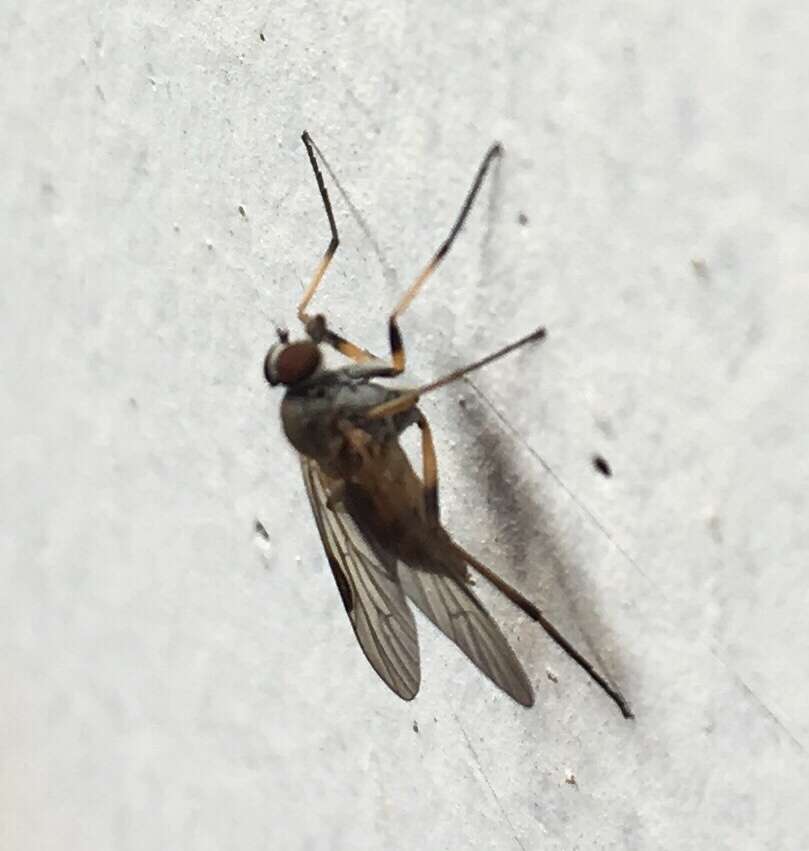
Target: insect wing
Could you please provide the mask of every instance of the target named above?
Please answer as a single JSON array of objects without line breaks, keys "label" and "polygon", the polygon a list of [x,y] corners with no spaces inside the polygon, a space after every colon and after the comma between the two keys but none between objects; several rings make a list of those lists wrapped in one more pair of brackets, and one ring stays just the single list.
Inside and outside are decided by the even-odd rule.
[{"label": "insect wing", "polygon": [[418,639],[414,618],[398,580],[396,560],[372,549],[348,514],[338,507],[332,509],[327,505],[328,495],[327,481],[315,461],[301,456],[303,477],[310,503],[329,563],[358,642],[372,667],[393,691],[405,700],[411,700],[418,692],[420,680]]},{"label": "insect wing", "polygon": [[529,707],[534,703],[533,689],[522,666],[496,623],[466,584],[453,575],[424,570],[404,568],[400,573],[400,581],[408,597],[445,635],[451,639],[476,666],[498,686],[520,704]]}]

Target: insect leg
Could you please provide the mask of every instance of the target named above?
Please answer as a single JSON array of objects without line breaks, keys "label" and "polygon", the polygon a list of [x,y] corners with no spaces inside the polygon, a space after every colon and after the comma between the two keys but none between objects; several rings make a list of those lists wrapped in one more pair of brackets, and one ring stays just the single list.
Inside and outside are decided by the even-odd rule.
[{"label": "insect leg", "polygon": [[420,411],[416,423],[421,431],[424,496],[424,503],[429,523],[437,525],[440,521],[438,493],[438,478],[437,461],[432,434],[428,421]]},{"label": "insect leg", "polygon": [[374,355],[365,349],[349,341],[340,335],[324,327],[323,335],[317,341],[326,343],[346,357],[354,361],[358,364],[365,364],[377,360]]},{"label": "insect leg", "polygon": [[480,166],[462,207],[448,236],[438,249],[425,267],[408,289],[391,315],[390,322],[395,323],[396,319],[406,310],[425,282],[448,252],[465,221],[479,190],[481,184],[493,160],[502,154],[502,146],[498,143],[494,143],[489,149]]},{"label": "insect leg", "polygon": [[308,157],[314,173],[327,216],[331,233],[331,240],[312,277],[297,308],[298,317],[305,325],[309,318],[306,313],[306,308],[314,295],[334,255],[339,244],[339,238],[336,225],[327,190],[314,153],[313,144],[306,130],[301,137],[306,149]]},{"label": "insect leg", "polygon": [[358,367],[353,369],[352,375],[359,378],[382,377],[392,377],[400,374],[404,368],[404,354],[401,339],[395,326],[391,327],[391,342],[392,362],[387,364],[368,351],[347,340],[327,327],[326,318],[320,314],[305,319],[305,329],[310,338],[317,343],[326,343],[356,363]]},{"label": "insect leg", "polygon": [[322,339],[345,355],[356,361],[359,366],[355,370],[355,377],[394,377],[400,375],[405,369],[405,357],[403,343],[396,323],[392,320],[389,324],[389,334],[391,353],[391,364],[386,364],[367,351],[358,347],[330,331],[326,331]]},{"label": "insect leg", "polygon": [[453,543],[453,547],[463,560],[488,580],[530,618],[540,624],[548,636],[574,660],[602,689],[616,704],[624,717],[628,719],[635,718],[626,699],[620,691],[603,677],[594,667],[559,631],[536,606],[486,566],[458,545]]},{"label": "insect leg", "polygon": [[[390,316],[388,321],[391,356],[391,365],[374,373],[381,377],[395,377],[405,370],[405,353],[397,319],[408,307],[425,282],[448,252],[466,219],[492,161],[502,153],[502,147],[496,142],[487,152],[448,236],[422,271],[408,289]],[[304,131],[302,139],[314,172],[329,223],[332,238],[306,289],[297,309],[299,318],[309,330],[311,323],[318,320],[306,314],[306,308],[313,297],[339,244],[339,237],[328,193],[316,158],[314,145],[308,133]],[[362,363],[375,359],[371,353],[325,328],[324,321],[322,340],[356,362]]]},{"label": "insect leg", "polygon": [[528,343],[544,339],[546,332],[543,326],[529,334],[489,355],[466,366],[453,371],[438,379],[413,390],[405,392],[396,398],[372,408],[364,416],[372,418],[387,417],[405,410],[414,404],[426,393],[447,385],[484,366]]},{"label": "insect leg", "polygon": [[490,147],[479,168],[474,180],[448,236],[434,254],[430,260],[405,293],[391,314],[388,321],[392,365],[387,375],[391,377],[398,375],[405,370],[405,354],[402,339],[397,320],[404,312],[418,293],[428,278],[434,271],[448,252],[465,221],[477,195],[483,180],[493,160],[502,154],[502,147],[498,142]]},{"label": "insect leg", "polygon": [[297,308],[297,314],[310,336],[318,342],[325,342],[347,357],[359,363],[374,360],[374,356],[366,350],[349,341],[327,328],[325,318],[321,316],[311,317],[306,313],[306,309],[314,295],[339,245],[339,237],[327,189],[317,161],[314,144],[306,130],[301,137],[314,173],[329,224],[331,235],[331,240],[312,277]]},{"label": "insect leg", "polygon": [[405,358],[403,345],[397,325],[392,321],[389,325],[389,334],[391,353],[391,361],[388,365],[368,351],[354,344],[327,328],[325,318],[320,315],[305,320],[306,331],[313,340],[326,343],[363,367],[356,371],[356,377],[395,377],[403,372],[405,365]]}]

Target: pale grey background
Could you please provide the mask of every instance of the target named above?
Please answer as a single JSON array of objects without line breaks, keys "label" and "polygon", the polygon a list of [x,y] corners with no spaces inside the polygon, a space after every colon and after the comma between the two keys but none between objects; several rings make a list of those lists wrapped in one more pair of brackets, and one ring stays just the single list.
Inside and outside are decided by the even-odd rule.
[{"label": "pale grey background", "polygon": [[[4,849],[377,849],[809,848],[808,441],[809,10],[805,2],[664,2],[358,3],[81,2],[8,0],[0,16],[2,316],[0,847]],[[326,223],[298,135],[309,128],[363,222],[332,189],[344,242],[318,304],[347,336],[383,351],[387,311],[445,234],[487,145],[500,138],[508,151],[454,251],[402,323],[413,376],[425,380],[544,322],[548,341],[425,403],[437,433],[445,521],[459,539],[540,603],[623,685],[639,716],[629,723],[532,624],[481,587],[538,687],[537,707],[527,712],[492,688],[449,643],[422,621],[423,688],[413,704],[401,703],[378,681],[355,644],[310,518],[295,460],[279,433],[278,395],[264,385],[259,367],[276,322],[292,321],[295,301],[327,241]],[[590,465],[594,451],[610,459],[615,476],[605,480]],[[257,517],[269,531],[268,543],[253,534]]]}]

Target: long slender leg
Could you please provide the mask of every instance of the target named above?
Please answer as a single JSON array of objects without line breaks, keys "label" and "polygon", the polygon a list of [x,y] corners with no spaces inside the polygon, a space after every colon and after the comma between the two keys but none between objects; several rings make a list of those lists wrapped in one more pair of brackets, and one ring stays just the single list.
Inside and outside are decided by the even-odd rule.
[{"label": "long slender leg", "polygon": [[461,378],[467,374],[484,366],[502,357],[520,347],[531,342],[544,339],[546,332],[543,326],[522,338],[471,364],[453,371],[438,379],[413,390],[405,392],[393,400],[381,404],[370,409],[364,416],[375,419],[390,416],[405,410],[413,405],[426,393],[444,386]]},{"label": "long slender leg", "polygon": [[465,221],[477,195],[483,180],[493,160],[502,154],[502,146],[496,142],[489,149],[480,166],[460,211],[447,237],[405,293],[390,316],[388,322],[392,364],[391,376],[397,375],[404,371],[406,361],[402,339],[397,320],[409,306],[428,278],[435,270],[450,249]]},{"label": "long slender leg", "polygon": [[312,277],[297,308],[297,314],[310,336],[318,342],[327,343],[345,356],[359,363],[375,360],[374,355],[363,348],[349,341],[328,328],[324,318],[320,316],[308,316],[306,310],[320,284],[325,273],[339,245],[339,237],[327,189],[315,154],[316,146],[306,130],[301,137],[314,173],[329,224],[331,235],[331,240]]},{"label": "long slender leg", "polygon": [[[403,343],[398,326],[397,319],[408,307],[425,282],[448,252],[466,219],[492,161],[503,152],[500,143],[495,143],[489,150],[480,166],[458,216],[449,234],[429,262],[408,289],[389,318],[389,341],[391,353],[391,365],[374,374],[383,377],[394,377],[404,372],[406,360]],[[376,359],[370,352],[348,341],[326,328],[325,320],[320,320],[320,334],[317,329],[318,317],[311,317],[306,314],[306,308],[313,297],[339,244],[339,238],[327,190],[316,159],[314,144],[306,131],[301,135],[316,179],[329,223],[332,238],[298,306],[298,315],[312,338],[327,343],[348,357],[360,363]]]},{"label": "long slender leg", "polygon": [[340,335],[334,332],[329,329],[325,329],[323,335],[318,340],[318,342],[323,342],[329,345],[349,359],[354,361],[359,364],[366,364],[378,360],[374,355],[365,349],[349,341]]},{"label": "long slender leg", "polygon": [[[376,360],[373,354],[351,342],[327,328],[325,320],[322,316],[309,316],[306,311],[339,245],[339,237],[327,189],[317,161],[314,144],[306,130],[301,137],[314,173],[331,231],[331,240],[309,283],[297,308],[297,315],[311,337],[318,342],[325,342],[347,357],[359,363]],[[392,366],[386,368],[382,367],[375,374],[381,376],[396,376],[404,370],[404,354],[398,329],[391,329],[390,338]],[[460,225],[456,223],[456,232]]]},{"label": "long slender leg", "polygon": [[[500,144],[496,143],[489,150],[480,166],[458,216],[448,236],[407,291],[390,316],[388,320],[391,361],[389,367],[380,367],[374,374],[380,377],[394,377],[404,372],[406,361],[404,347],[397,319],[407,308],[430,275],[448,252],[466,219],[492,161],[503,152]],[[333,239],[306,292],[299,308],[299,315],[306,325],[311,337],[329,344],[345,355],[360,363],[375,359],[372,354],[326,329],[324,320],[320,336],[312,324],[318,318],[310,319],[303,311],[314,293],[337,245],[337,233],[328,197],[308,135],[304,133],[304,142],[315,172],[332,229]]]},{"label": "long slender leg", "polygon": [[309,136],[308,131],[304,131],[301,137],[306,149],[308,157],[314,173],[327,216],[331,233],[331,240],[306,289],[297,309],[298,318],[305,324],[309,319],[306,313],[306,308],[314,295],[339,245],[339,238],[333,213],[327,190],[314,153],[313,144]]},{"label": "long slender leg", "polygon": [[436,526],[440,521],[438,493],[438,478],[437,461],[432,434],[428,421],[420,411],[416,423],[421,431],[423,473],[422,474],[424,489],[424,503],[428,521]]},{"label": "long slender leg", "polygon": [[434,272],[441,261],[450,249],[456,237],[463,225],[473,204],[485,175],[494,159],[502,154],[502,146],[498,143],[494,143],[489,149],[480,166],[455,222],[449,234],[422,271],[408,289],[391,315],[390,321],[394,322],[408,307],[430,275]]},{"label": "long slender leg", "polygon": [[552,640],[560,647],[593,679],[616,704],[624,717],[628,719],[635,718],[626,699],[620,691],[603,677],[594,667],[558,630],[537,607],[490,569],[455,543],[454,548],[465,561],[494,585],[531,619],[539,623]]}]

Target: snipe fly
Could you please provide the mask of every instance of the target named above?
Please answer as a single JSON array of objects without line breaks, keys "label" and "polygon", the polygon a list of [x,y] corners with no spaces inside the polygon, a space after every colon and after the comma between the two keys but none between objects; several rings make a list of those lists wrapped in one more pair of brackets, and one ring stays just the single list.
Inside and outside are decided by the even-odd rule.
[{"label": "snipe fly", "polygon": [[[436,456],[430,427],[418,404],[421,397],[480,368],[529,343],[542,341],[546,331],[541,327],[493,353],[416,389],[396,389],[374,381],[398,376],[405,370],[405,353],[398,320],[450,249],[463,225],[489,167],[502,151],[500,144],[493,145],[484,158],[449,235],[401,299],[388,320],[390,360],[383,360],[332,331],[323,315],[307,311],[339,244],[338,231],[313,142],[307,132],[301,136],[317,183],[332,237],[296,310],[306,338],[292,342],[284,329],[265,357],[264,374],[270,385],[285,385],[281,416],[284,432],[300,456],[304,483],[325,552],[356,637],[370,664],[393,692],[408,701],[417,694],[420,682],[419,649],[415,622],[408,599],[451,639],[484,674],[522,706],[534,705],[532,684],[501,631],[471,589],[470,567],[486,578],[550,636],[611,697],[625,717],[633,717],[627,701],[549,621],[538,608],[452,539],[440,522]],[[421,432],[422,473],[417,476],[398,440],[414,424]],[[349,361],[337,370],[324,368],[321,346],[333,347]]]}]

